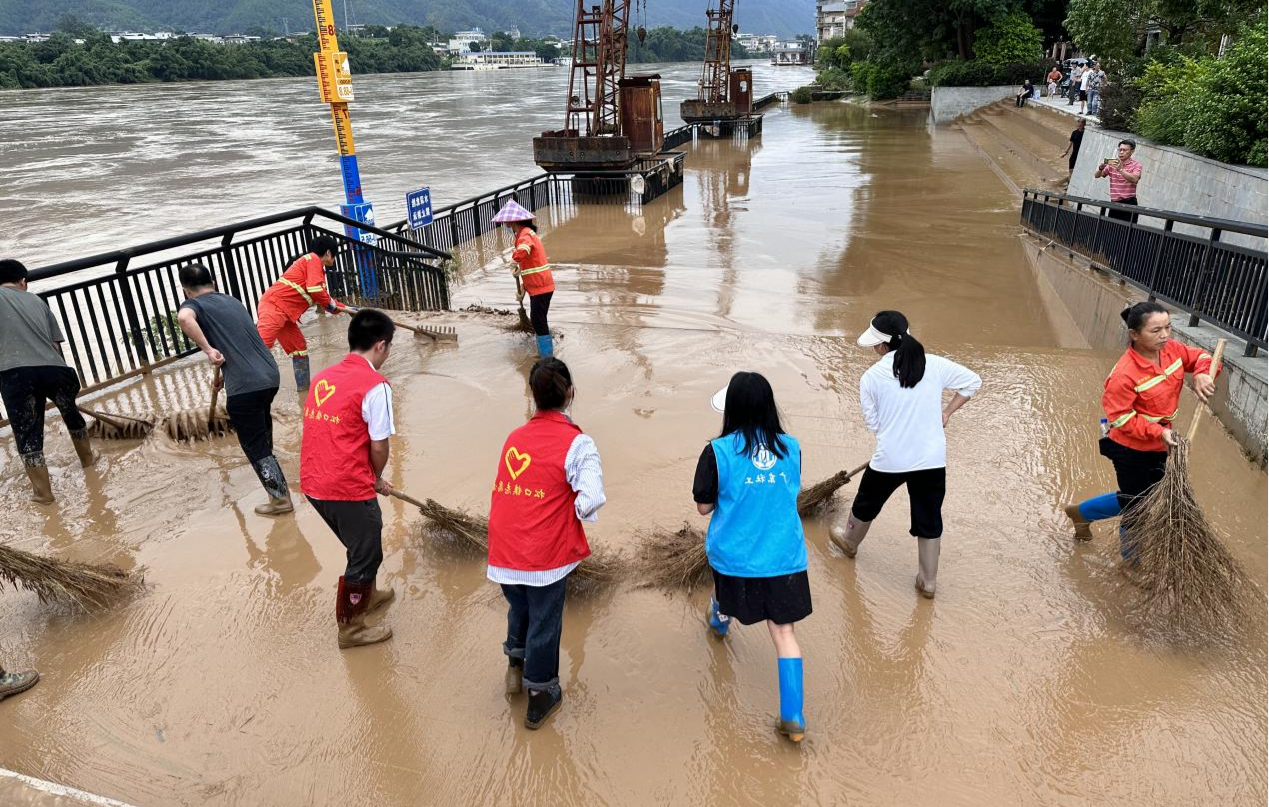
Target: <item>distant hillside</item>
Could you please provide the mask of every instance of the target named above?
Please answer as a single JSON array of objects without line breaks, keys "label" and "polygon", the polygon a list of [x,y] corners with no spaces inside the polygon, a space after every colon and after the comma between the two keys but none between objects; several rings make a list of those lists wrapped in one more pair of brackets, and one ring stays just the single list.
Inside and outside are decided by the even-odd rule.
[{"label": "distant hillside", "polygon": [[[250,28],[282,32],[285,26],[294,32],[313,28],[312,5],[307,0],[143,0],[0,0],[0,35],[52,30],[63,15],[72,15],[104,29],[165,30],[218,33],[247,32]],[[571,38],[574,0],[346,0],[350,16],[355,23],[431,25],[449,31],[478,27],[490,32],[517,26],[525,36],[555,34]],[[815,0],[738,0],[736,20],[743,32],[789,36],[813,32]],[[645,20],[632,20],[632,25],[684,27],[704,25],[706,0],[651,0]],[[337,21],[344,26],[344,0],[333,0]]]}]

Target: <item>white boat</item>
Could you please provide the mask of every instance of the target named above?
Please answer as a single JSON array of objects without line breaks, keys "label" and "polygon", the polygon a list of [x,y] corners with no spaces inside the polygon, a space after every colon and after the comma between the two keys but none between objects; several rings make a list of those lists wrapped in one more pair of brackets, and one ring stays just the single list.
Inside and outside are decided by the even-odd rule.
[{"label": "white boat", "polygon": [[476,51],[457,55],[451,64],[450,70],[467,71],[486,71],[493,70],[553,67],[556,65],[544,61],[533,51],[512,52]]}]

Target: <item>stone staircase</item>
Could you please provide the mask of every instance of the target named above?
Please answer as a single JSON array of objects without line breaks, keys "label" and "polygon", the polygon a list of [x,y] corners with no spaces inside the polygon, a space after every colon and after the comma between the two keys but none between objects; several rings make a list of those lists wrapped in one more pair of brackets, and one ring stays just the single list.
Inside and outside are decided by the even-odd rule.
[{"label": "stone staircase", "polygon": [[1065,188],[1068,178],[1067,160],[1060,156],[1067,144],[1070,132],[1075,126],[1077,118],[1032,105],[1017,109],[1012,100],[1004,100],[983,108],[954,122],[952,128],[959,128],[975,146],[1004,182],[1020,196],[1023,188],[1033,187],[1060,190]]}]

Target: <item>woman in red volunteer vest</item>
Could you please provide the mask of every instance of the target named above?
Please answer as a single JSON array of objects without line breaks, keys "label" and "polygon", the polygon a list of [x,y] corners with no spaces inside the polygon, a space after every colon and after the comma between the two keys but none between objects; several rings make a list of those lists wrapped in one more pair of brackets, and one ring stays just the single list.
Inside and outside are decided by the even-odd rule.
[{"label": "woman in red volunteer vest", "polygon": [[346,572],[339,578],[336,611],[338,645],[341,649],[384,641],[393,635],[387,626],[366,626],[365,615],[390,603],[394,597],[393,589],[377,590],[375,580],[382,558],[382,516],[376,494],[389,494],[392,488],[382,477],[389,458],[389,437],[394,433],[391,388],[379,370],[390,354],[394,326],[384,313],[373,309],[360,309],[353,317],[348,330],[349,353],[342,361],[318,374],[307,396],[304,409],[301,454],[301,490],[347,550]]},{"label": "woman in red volunteer vest", "polygon": [[1192,389],[1205,402],[1215,390],[1215,382],[1207,376],[1213,358],[1209,353],[1171,339],[1171,317],[1167,310],[1157,302],[1140,302],[1122,311],[1131,343],[1106,380],[1102,402],[1107,430],[1099,445],[1100,453],[1113,463],[1119,489],[1064,507],[1079,540],[1091,539],[1091,522],[1123,515],[1119,534],[1122,559],[1130,560],[1133,553],[1131,504],[1149,492],[1163,477],[1170,449],[1179,443],[1173,427],[1186,372],[1192,373]]},{"label": "woman in red volunteer vest", "polygon": [[600,457],[594,442],[565,414],[574,400],[574,388],[567,365],[555,358],[543,358],[534,365],[528,378],[538,412],[528,422],[511,433],[503,446],[493,487],[489,522],[488,579],[500,584],[509,606],[507,638],[502,648],[509,661],[505,682],[508,695],[529,690],[525,726],[536,730],[563,702],[558,672],[566,578],[590,552],[582,522],[596,522],[598,509],[605,503]]},{"label": "woman in red volunteer vest", "polygon": [[518,267],[513,271],[523,284],[523,291],[517,290],[518,297],[526,292],[530,298],[530,316],[541,358],[553,356],[553,347],[547,317],[555,286],[547,255],[534,223],[535,216],[512,199],[495,215],[493,222],[507,225],[516,236],[512,256]]}]

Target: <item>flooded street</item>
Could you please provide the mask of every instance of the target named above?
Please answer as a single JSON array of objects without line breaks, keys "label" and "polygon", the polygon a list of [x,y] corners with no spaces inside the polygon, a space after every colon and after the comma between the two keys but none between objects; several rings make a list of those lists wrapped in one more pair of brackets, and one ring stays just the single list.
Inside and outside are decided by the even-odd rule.
[{"label": "flooded street", "polygon": [[[310,505],[275,521],[252,513],[264,494],[234,439],[190,447],[161,438],[103,444],[100,470],[83,475],[60,423],[46,447],[58,504],[42,510],[28,504],[11,437],[0,437],[2,541],[63,557],[146,567],[147,592],[114,610],[79,616],[6,589],[0,597],[0,662],[42,671],[39,687],[0,704],[0,766],[140,805],[512,804],[517,805],[1257,805],[1266,802],[1266,637],[1262,624],[1196,651],[1139,630],[1127,608],[1112,526],[1097,526],[1091,543],[1075,543],[1060,504],[1114,487],[1111,465],[1097,454],[1100,389],[1116,353],[1068,349],[1022,254],[1015,201],[959,131],[927,129],[924,113],[827,104],[771,108],[759,140],[688,143],[684,184],[636,213],[605,205],[542,213],[542,239],[557,269],[551,321],[578,388],[573,414],[602,452],[608,500],[590,542],[633,556],[639,529],[705,524],[690,498],[696,456],[721,425],[708,399],[739,368],[770,378],[787,428],[802,441],[808,483],[866,461],[874,444],[860,417],[857,381],[874,357],[853,342],[877,309],[900,308],[927,349],[975,369],[984,387],[950,422],[946,524],[937,600],[918,598],[905,492],[894,496],[853,562],[829,546],[830,511],[805,518],[815,612],[797,630],[806,662],[808,739],[794,748],[771,729],[778,700],[773,649],[763,627],[736,628],[724,643],[710,638],[701,618],[709,592],[673,597],[629,586],[566,604],[561,667],[565,705],[541,731],[523,729],[523,700],[502,695],[504,606],[481,563],[426,534],[411,506],[384,499],[384,584],[397,588],[390,642],[340,653],[331,617],[344,550]],[[332,136],[311,85],[282,81],[2,94],[17,113],[0,124],[0,208],[9,221],[0,252],[46,262],[301,204],[337,202]],[[353,118],[367,191],[384,222],[402,216],[404,190],[430,182],[439,206],[533,174],[528,138],[556,122],[564,73],[542,70],[511,91],[498,77],[479,74],[360,77]],[[388,480],[411,495],[485,512],[502,439],[532,411],[525,376],[537,353],[498,318],[457,312],[426,317],[459,329],[457,348],[400,336],[384,371],[394,385],[397,429]],[[1266,583],[1266,476],[1210,418],[1192,455],[1192,483],[1208,514],[1262,589]],[[169,411],[205,401],[206,365],[182,363],[101,396],[105,409]],[[515,309],[514,287],[492,237],[463,249],[453,302]],[[278,458],[297,487],[301,407],[286,366],[274,414]],[[305,325],[316,371],[343,355],[345,322],[324,318]],[[667,117],[695,79],[695,67],[675,65],[665,92]],[[767,68],[755,78],[759,95],[806,79]],[[154,104],[182,110],[183,124],[142,126]],[[473,99],[472,81],[503,87],[493,105]],[[102,129],[70,140],[76,114]],[[244,129],[269,146],[266,155],[241,146]],[[846,511],[854,482],[836,496]]]}]

